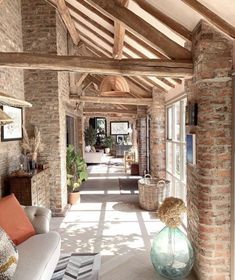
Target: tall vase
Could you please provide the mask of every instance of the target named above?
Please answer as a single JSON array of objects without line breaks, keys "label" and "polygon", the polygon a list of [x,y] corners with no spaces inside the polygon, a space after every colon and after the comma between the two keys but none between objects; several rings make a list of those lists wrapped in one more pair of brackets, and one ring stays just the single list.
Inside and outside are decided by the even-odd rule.
[{"label": "tall vase", "polygon": [[190,242],[185,234],[178,228],[164,227],[163,230],[158,233],[154,239],[151,250],[151,260],[154,267],[157,272],[161,275],[169,279],[184,279],[190,272],[193,266],[194,260],[194,252]]}]

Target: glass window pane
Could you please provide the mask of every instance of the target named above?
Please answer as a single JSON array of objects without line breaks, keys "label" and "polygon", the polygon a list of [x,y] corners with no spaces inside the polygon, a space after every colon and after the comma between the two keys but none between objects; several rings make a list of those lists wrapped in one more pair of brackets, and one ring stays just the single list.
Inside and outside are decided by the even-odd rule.
[{"label": "glass window pane", "polygon": [[180,141],[180,102],[176,102],[175,105],[174,123],[175,131],[175,135],[174,140]]},{"label": "glass window pane", "polygon": [[180,155],[180,144],[174,144],[174,148],[175,160],[175,174],[179,179],[180,177],[180,165],[181,161],[180,158],[181,160]]},{"label": "glass window pane", "polygon": [[182,104],[181,107],[182,112],[180,113],[182,114],[181,121],[182,137],[181,140],[183,142],[185,142],[185,121],[186,115],[185,117],[186,111],[186,99],[184,99],[181,104]]},{"label": "glass window pane", "polygon": [[169,107],[167,110],[167,138],[168,140],[172,140],[172,107]]},{"label": "glass window pane", "polygon": [[172,151],[172,143],[168,142],[167,143],[167,147],[166,145],[167,153],[167,171],[171,172],[172,174],[172,162],[173,158]]}]

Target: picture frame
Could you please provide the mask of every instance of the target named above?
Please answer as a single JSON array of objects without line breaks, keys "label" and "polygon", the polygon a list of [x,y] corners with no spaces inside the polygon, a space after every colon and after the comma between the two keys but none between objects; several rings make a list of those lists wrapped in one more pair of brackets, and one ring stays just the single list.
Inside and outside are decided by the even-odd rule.
[{"label": "picture frame", "polygon": [[130,133],[128,132],[129,126],[129,122],[127,121],[111,121],[110,124],[110,134],[113,135],[127,135]]},{"label": "picture frame", "polygon": [[196,163],[196,135],[194,134],[187,134],[186,137],[186,154],[187,162],[188,164],[192,164],[195,165]]},{"label": "picture frame", "polygon": [[23,137],[22,125],[23,123],[23,115],[22,108],[17,107],[13,107],[4,105],[3,107],[2,105],[2,110],[13,119],[13,122],[7,125],[2,126],[1,129],[1,141],[3,142],[8,141],[12,141],[21,140]]},{"label": "picture frame", "polygon": [[116,143],[120,145],[123,144],[124,140],[124,135],[117,135],[116,138]]}]

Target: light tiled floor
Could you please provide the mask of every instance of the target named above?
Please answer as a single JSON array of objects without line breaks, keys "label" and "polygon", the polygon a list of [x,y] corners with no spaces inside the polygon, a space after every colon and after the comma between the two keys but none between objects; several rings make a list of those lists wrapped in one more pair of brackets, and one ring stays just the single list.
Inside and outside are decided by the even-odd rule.
[{"label": "light tiled floor", "polygon": [[163,279],[155,273],[150,260],[149,255],[152,240],[156,233],[162,229],[164,225],[157,219],[155,213],[146,211],[139,208],[137,195],[121,195],[119,189],[118,177],[126,177],[122,163],[122,159],[112,159],[106,156],[106,161],[102,165],[89,166],[89,180],[86,182],[81,191],[81,202],[71,207],[65,218],[53,218],[51,228],[59,232],[62,238],[62,252],[100,252],[102,256],[102,263],[100,275],[100,280],[119,280],[123,279],[134,280],[142,280]]}]

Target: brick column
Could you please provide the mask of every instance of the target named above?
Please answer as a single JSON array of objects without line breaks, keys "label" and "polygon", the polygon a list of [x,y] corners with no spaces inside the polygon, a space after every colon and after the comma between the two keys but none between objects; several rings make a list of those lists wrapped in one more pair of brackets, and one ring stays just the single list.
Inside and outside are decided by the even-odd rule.
[{"label": "brick column", "polygon": [[166,174],[166,150],[165,127],[165,94],[162,92],[157,92],[154,88],[153,93],[153,102],[149,110],[151,120],[150,123],[150,168],[151,172],[150,172],[153,177],[161,177],[165,178]]},{"label": "brick column", "polygon": [[188,195],[187,199],[188,209],[188,228],[189,236],[194,246],[196,254],[195,268],[199,279],[206,280],[226,280],[230,279],[230,249],[231,243],[230,239],[231,175],[232,117],[232,83],[230,73],[232,66],[232,45],[230,40],[207,23],[202,20],[193,31],[193,44],[194,76],[192,80],[186,82],[186,90],[188,94],[188,102],[198,102],[198,125],[188,129],[196,134],[196,165],[187,165],[187,179]]},{"label": "brick column", "polygon": [[[65,129],[66,125],[65,118],[66,110],[65,105],[68,101],[69,97],[69,92],[68,73],[64,72],[37,70],[24,70],[24,80],[25,96],[26,100],[32,103],[33,107],[26,110],[25,117],[27,129],[34,125],[38,127],[41,132],[42,140],[45,146],[44,150],[39,156],[39,160],[41,160],[49,162],[50,172],[49,178],[50,192],[50,206],[54,214],[61,215],[67,204],[66,164],[66,133]],[[63,24],[57,14],[56,10],[44,0],[21,0],[22,19],[23,47],[24,52],[31,52],[57,54],[67,54],[67,32]]]},{"label": "brick column", "polygon": [[137,132],[138,154],[139,166],[139,173],[142,177],[144,174],[144,173],[147,169],[147,137],[146,139],[147,133],[147,111],[146,107],[142,106],[138,106],[137,109],[137,128],[136,126]]}]

